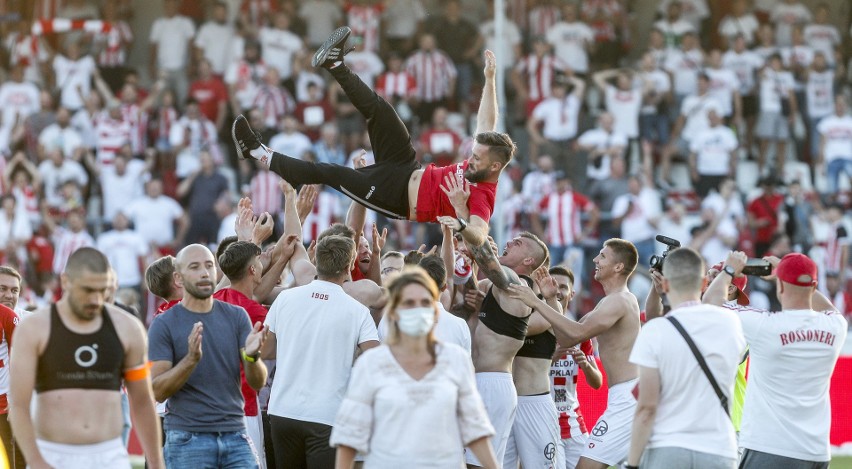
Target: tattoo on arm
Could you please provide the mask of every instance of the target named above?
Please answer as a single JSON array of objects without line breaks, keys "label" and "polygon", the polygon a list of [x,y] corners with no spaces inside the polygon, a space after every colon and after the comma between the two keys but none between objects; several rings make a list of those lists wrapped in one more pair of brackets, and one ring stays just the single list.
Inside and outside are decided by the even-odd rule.
[{"label": "tattoo on arm", "polygon": [[487,239],[483,243],[476,246],[468,246],[475,262],[479,265],[479,267],[496,288],[505,290],[511,284],[520,284],[519,278],[514,272],[500,264]]}]

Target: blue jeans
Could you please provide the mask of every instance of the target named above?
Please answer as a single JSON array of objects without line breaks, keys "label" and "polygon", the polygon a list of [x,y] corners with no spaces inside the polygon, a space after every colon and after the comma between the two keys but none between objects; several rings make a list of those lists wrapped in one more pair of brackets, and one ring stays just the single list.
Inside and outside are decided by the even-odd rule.
[{"label": "blue jeans", "polygon": [[166,430],[166,441],[164,449],[165,466],[170,469],[190,468],[197,469],[258,469],[259,467],[255,449],[244,431],[234,432],[190,432],[178,430]]},{"label": "blue jeans", "polygon": [[841,173],[845,173],[847,177],[852,178],[852,158],[841,158],[839,159],[835,159],[828,163],[826,170],[828,182],[828,190],[829,194],[836,194],[839,188],[839,179]]}]

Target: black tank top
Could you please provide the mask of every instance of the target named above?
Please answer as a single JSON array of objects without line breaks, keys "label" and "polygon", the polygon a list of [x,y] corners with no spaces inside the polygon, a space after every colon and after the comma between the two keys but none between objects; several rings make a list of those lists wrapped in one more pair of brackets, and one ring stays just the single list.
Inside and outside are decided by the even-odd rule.
[{"label": "black tank top", "polygon": [[78,334],[68,329],[62,321],[55,305],[52,305],[48,344],[44,352],[38,359],[38,363],[35,390],[41,392],[62,389],[120,390],[124,360],[124,349],[106,308],[102,309],[102,326],[98,331],[90,334]]},{"label": "black tank top", "polygon": [[514,316],[504,311],[500,306],[493,294],[493,287],[490,287],[483,301],[479,317],[480,322],[494,332],[498,334],[506,336],[519,340],[524,340],[527,331],[529,316],[521,317]]},{"label": "black tank top", "polygon": [[556,349],[557,343],[555,336],[548,330],[543,333],[526,337],[522,346],[515,356],[521,357],[544,359],[551,359]]}]

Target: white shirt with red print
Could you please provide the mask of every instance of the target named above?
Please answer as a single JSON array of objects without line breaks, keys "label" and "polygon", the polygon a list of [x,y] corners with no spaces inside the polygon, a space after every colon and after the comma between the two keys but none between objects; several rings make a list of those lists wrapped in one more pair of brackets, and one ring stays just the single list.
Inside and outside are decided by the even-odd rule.
[{"label": "white shirt with red print", "polygon": [[[553,363],[550,369],[551,387],[551,394],[558,412],[561,435],[561,439],[569,439],[579,435],[584,435],[588,434],[584,419],[579,409],[580,404],[577,398],[576,387],[579,376],[579,368],[571,354],[565,354]],[[580,348],[588,361],[595,361],[594,348],[591,341],[588,340],[580,344]]]}]

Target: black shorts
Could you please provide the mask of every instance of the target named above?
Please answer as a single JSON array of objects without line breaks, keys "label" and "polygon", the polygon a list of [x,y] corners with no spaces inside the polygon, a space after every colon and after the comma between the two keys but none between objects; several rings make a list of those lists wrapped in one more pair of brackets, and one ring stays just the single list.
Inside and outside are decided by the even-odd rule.
[{"label": "black shorts", "polygon": [[742,111],[743,117],[753,117],[757,115],[759,110],[757,95],[744,95],[741,97],[742,107]]}]

